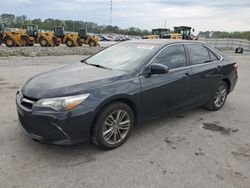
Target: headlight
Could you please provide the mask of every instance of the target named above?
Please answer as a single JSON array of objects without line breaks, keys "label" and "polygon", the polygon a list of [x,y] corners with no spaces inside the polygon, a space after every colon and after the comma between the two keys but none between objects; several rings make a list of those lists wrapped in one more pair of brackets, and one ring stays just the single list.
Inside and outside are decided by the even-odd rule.
[{"label": "headlight", "polygon": [[84,95],[79,95],[66,97],[52,98],[42,99],[38,101],[33,105],[35,106],[44,107],[48,107],[58,111],[61,111],[70,110],[74,108],[86,99],[90,94],[82,94]]}]

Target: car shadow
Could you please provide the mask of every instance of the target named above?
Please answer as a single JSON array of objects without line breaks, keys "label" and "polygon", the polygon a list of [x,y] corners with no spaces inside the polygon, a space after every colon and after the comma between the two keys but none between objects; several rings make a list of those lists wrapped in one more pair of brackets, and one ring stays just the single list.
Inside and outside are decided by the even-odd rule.
[{"label": "car shadow", "polygon": [[[106,151],[100,149],[93,144],[89,143],[85,143],[77,145],[71,146],[60,146],[43,144],[36,141],[33,141],[22,133],[21,133],[20,137],[18,137],[22,140],[18,142],[20,148],[26,148],[28,153],[32,154],[33,158],[37,158],[38,162],[43,163],[49,164],[51,166],[61,167],[64,166],[68,167],[72,166],[76,166],[81,164],[88,163],[95,161],[97,156],[109,152],[113,152],[118,149]],[[169,122],[173,121],[177,124],[181,124],[182,126],[179,125],[179,128],[183,127],[182,122],[187,117],[192,118],[196,121],[202,120],[202,115],[209,112],[203,108],[196,108],[191,110],[174,113],[164,117],[159,117],[149,120],[138,125],[134,127],[131,137],[129,138],[129,142],[133,142],[133,139],[150,134],[154,131],[158,129],[163,127],[168,126]],[[123,148],[118,148],[119,152],[121,152]],[[177,126],[172,123],[171,127],[172,126]]]}]

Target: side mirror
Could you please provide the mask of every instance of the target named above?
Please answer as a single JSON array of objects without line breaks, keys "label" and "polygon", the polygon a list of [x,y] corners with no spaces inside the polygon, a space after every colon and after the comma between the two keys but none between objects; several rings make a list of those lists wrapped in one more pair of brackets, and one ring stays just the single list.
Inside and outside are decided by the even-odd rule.
[{"label": "side mirror", "polygon": [[160,74],[164,74],[168,72],[169,72],[169,68],[167,66],[160,64],[156,63],[152,63],[154,64],[151,64],[147,67],[146,68],[143,72],[142,74],[144,75],[151,76],[149,75]]},{"label": "side mirror", "polygon": [[195,29],[192,29],[192,32],[195,32]]}]

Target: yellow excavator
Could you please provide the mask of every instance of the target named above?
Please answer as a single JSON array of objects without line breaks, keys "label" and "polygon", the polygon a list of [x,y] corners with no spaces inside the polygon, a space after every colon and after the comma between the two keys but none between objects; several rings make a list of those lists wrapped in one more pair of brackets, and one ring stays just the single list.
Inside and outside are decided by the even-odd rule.
[{"label": "yellow excavator", "polygon": [[4,44],[8,47],[23,46],[24,46],[23,40],[22,39],[25,34],[25,31],[21,29],[22,30],[12,31],[5,29],[5,25],[2,23],[0,23],[0,43],[6,43]]},{"label": "yellow excavator", "polygon": [[37,32],[38,28],[33,25],[27,25],[26,28],[21,29],[14,31],[12,31],[5,29],[5,27],[3,23],[0,23],[0,44],[4,42],[7,47],[26,46],[31,46],[35,44],[37,40]]},{"label": "yellow excavator", "polygon": [[30,29],[28,30],[27,28],[27,33],[28,33],[30,37],[34,37],[37,43],[39,43],[41,47],[51,47],[58,46],[63,43],[64,32],[62,27],[62,31],[61,29],[61,26],[57,26],[53,27],[51,31],[46,32],[44,31],[38,32],[38,29],[36,25],[29,25]]},{"label": "yellow excavator", "polygon": [[156,29],[152,29],[152,34],[148,35],[142,37],[142,39],[153,39],[166,38],[167,35],[170,34],[170,29],[162,28],[158,28]]},{"label": "yellow excavator", "polygon": [[0,46],[3,42],[3,38],[4,24],[2,23],[0,23]]},{"label": "yellow excavator", "polygon": [[30,25],[26,25],[25,29],[24,27],[23,35],[21,37],[21,42],[23,46],[33,46],[37,41],[38,32],[38,28],[37,25],[32,25],[32,24]]},{"label": "yellow excavator", "polygon": [[80,28],[76,31],[78,32],[74,32],[65,34],[64,38],[64,42],[68,47],[81,46],[84,44],[88,45],[92,47],[96,46],[100,46],[99,43],[99,39],[96,37],[90,34],[88,34],[86,29],[84,28]]},{"label": "yellow excavator", "polygon": [[181,34],[181,39],[188,40],[198,40],[198,37],[193,35],[192,32],[196,31],[191,27],[187,26],[176,26],[178,27],[174,27],[174,33],[171,34]]},{"label": "yellow excavator", "polygon": [[198,38],[191,33],[195,31],[191,27],[185,26],[177,26],[179,27],[174,27],[174,31],[171,32],[170,29],[161,28],[153,29],[151,35],[148,35],[141,38],[145,39],[176,39],[193,40],[197,40]]}]

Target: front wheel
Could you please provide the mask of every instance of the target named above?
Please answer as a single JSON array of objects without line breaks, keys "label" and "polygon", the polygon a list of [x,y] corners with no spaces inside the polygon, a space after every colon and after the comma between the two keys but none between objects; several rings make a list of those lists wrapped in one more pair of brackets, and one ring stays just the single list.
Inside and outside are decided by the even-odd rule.
[{"label": "front wheel", "polygon": [[48,40],[43,37],[39,39],[39,44],[43,47],[48,47],[49,45],[49,44]]},{"label": "front wheel", "polygon": [[223,81],[220,81],[215,90],[209,100],[208,104],[206,106],[207,109],[214,111],[218,110],[222,108],[226,100],[228,92],[228,88],[227,84]]},{"label": "front wheel", "polygon": [[130,134],[131,130],[134,125],[134,116],[133,112],[129,106],[127,104],[119,102],[116,102],[109,105],[102,110],[101,111],[97,117],[97,118],[93,126],[92,133],[92,142],[96,144],[98,146],[103,149],[113,149],[118,147],[124,143],[126,141]]},{"label": "front wheel", "polygon": [[17,45],[15,40],[14,39],[10,37],[6,37],[4,43],[5,41],[5,45],[8,47],[15,47]]},{"label": "front wheel", "polygon": [[73,47],[74,45],[74,44],[73,40],[69,39],[65,39],[67,40],[65,42],[67,47]]}]

